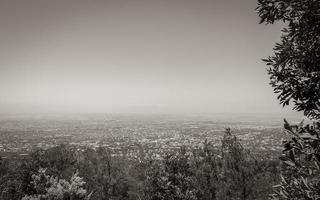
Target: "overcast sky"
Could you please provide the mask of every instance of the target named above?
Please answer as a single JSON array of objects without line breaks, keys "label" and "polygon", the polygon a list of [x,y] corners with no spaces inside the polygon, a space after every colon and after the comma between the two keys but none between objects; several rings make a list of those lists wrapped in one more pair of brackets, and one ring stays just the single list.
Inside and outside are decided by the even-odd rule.
[{"label": "overcast sky", "polygon": [[270,86],[266,68],[261,59],[271,54],[273,45],[279,38],[281,25],[266,26],[257,24],[259,20],[255,12],[256,0],[47,0],[0,0],[0,101],[2,111],[15,110],[22,108],[52,110],[102,112],[157,110],[163,112],[211,113],[250,112],[256,113],[273,112],[283,112]]}]

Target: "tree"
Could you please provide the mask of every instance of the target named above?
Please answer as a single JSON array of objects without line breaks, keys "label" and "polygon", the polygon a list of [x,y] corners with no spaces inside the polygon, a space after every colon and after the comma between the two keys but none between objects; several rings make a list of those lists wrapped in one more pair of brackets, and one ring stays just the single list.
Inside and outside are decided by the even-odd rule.
[{"label": "tree", "polygon": [[45,169],[39,169],[38,174],[34,174],[31,179],[33,179],[31,183],[36,191],[37,194],[33,195],[27,195],[22,198],[22,200],[89,200],[91,195],[86,193],[88,192],[83,188],[85,184],[81,177],[79,177],[77,171],[71,178],[69,182],[63,179],[59,179],[55,177],[47,175]]},{"label": "tree", "polygon": [[305,199],[307,200],[320,199],[320,140],[319,136],[320,130],[320,123],[318,122],[311,126],[310,125],[304,126],[302,123],[297,126],[290,126],[285,120],[285,129],[294,136],[291,140],[284,142],[285,149],[284,150],[284,155],[280,158],[284,164],[283,166],[280,184],[276,186],[276,189],[273,195],[272,194],[273,199],[287,200],[288,199],[292,200]]},{"label": "tree", "polygon": [[33,173],[37,171],[38,170],[34,170],[32,164],[31,166],[29,161],[19,160],[12,160],[6,164],[7,166],[7,170],[2,172],[4,172],[4,173],[2,177],[0,177],[0,199],[3,200],[19,200],[26,194],[32,194],[34,193],[34,189],[30,186],[31,176]]},{"label": "tree", "polygon": [[284,142],[284,147],[283,156],[280,158],[283,164],[282,170],[281,181],[272,195],[272,199],[283,200],[289,200],[302,199],[311,200],[320,199],[320,121],[319,123],[320,115],[320,0],[258,0],[258,4],[257,11],[261,19],[261,23],[271,24],[277,21],[283,21],[287,27],[282,30],[281,42],[276,44],[274,51],[274,55],[264,60],[270,67],[268,71],[274,91],[279,94],[278,98],[283,106],[289,105],[292,100],[296,111],[303,111],[306,116],[313,120],[313,124],[309,124],[305,125],[302,123],[292,126],[285,120],[284,129],[292,135],[292,139]]},{"label": "tree", "polygon": [[320,1],[316,0],[258,0],[258,4],[257,11],[261,19],[260,23],[272,24],[278,21],[283,21],[286,26],[282,31],[281,41],[275,45],[273,55],[264,60],[269,67],[268,71],[271,81],[270,83],[274,89],[275,93],[279,93],[278,98],[283,106],[289,105],[293,100],[295,110],[299,111],[303,111],[305,115],[316,120],[320,118]]},{"label": "tree", "polygon": [[194,173],[191,168],[190,161],[190,155],[188,151],[183,147],[179,151],[167,154],[161,162],[152,161],[150,167],[147,171],[147,178],[145,186],[145,199],[150,200],[196,200],[196,190],[195,186]]},{"label": "tree", "polygon": [[48,174],[58,176],[61,178],[69,177],[76,171],[75,166],[75,165],[77,161],[76,154],[76,150],[74,146],[62,144],[61,145],[47,149],[47,150],[42,149],[38,149],[34,150],[31,154],[31,158],[32,164],[36,169],[42,168],[46,168]]},{"label": "tree", "polygon": [[194,173],[196,183],[196,191],[197,199],[206,200],[217,200],[217,194],[222,188],[220,184],[220,177],[219,175],[221,167],[221,157],[218,150],[214,147],[212,143],[206,140],[203,145],[204,146],[193,150],[192,157],[192,169]]},{"label": "tree", "polygon": [[234,200],[234,199],[241,200],[265,199],[263,192],[258,191],[262,189],[265,190],[269,188],[269,185],[263,185],[262,183],[266,181],[270,181],[270,179],[267,180],[265,176],[267,173],[266,167],[263,165],[264,163],[258,160],[246,149],[242,146],[239,140],[236,136],[231,133],[230,129],[227,129],[224,136],[222,140],[221,155],[221,168],[219,174],[219,183],[221,187],[217,196],[217,199]]},{"label": "tree", "polygon": [[129,183],[130,174],[127,172],[127,168],[131,166],[131,163],[118,157],[112,157],[107,149],[99,147],[95,150],[90,148],[86,149],[78,155],[78,159],[77,168],[79,170],[79,174],[83,177],[86,182],[87,188],[91,191],[95,191],[90,199],[113,199],[115,200],[120,199],[124,200],[129,199],[129,187],[131,186]]}]

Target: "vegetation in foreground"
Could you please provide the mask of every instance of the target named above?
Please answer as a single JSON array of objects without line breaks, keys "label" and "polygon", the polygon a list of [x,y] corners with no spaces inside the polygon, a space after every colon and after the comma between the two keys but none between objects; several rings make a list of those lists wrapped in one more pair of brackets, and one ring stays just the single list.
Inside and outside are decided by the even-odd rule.
[{"label": "vegetation in foreground", "polygon": [[277,200],[313,200],[320,199],[320,111],[320,0],[258,0],[258,6],[257,11],[261,19],[261,23],[272,24],[279,21],[284,22],[285,27],[282,31],[281,41],[274,48],[274,55],[264,60],[269,67],[268,71],[274,92],[278,94],[278,98],[283,106],[293,104],[295,110],[303,112],[306,117],[313,120],[313,124],[303,124],[292,126],[285,120],[284,128],[293,136],[291,140],[284,142],[284,155],[280,158],[283,164],[281,172],[281,183],[276,188],[271,198]]},{"label": "vegetation in foreground", "polygon": [[75,147],[64,145],[46,150],[38,149],[31,154],[30,159],[17,161],[1,160],[0,199],[7,200],[21,199],[26,200],[55,200],[76,199],[83,200],[87,199],[94,200],[115,199],[174,200],[194,200],[199,199],[203,200],[222,199],[267,199],[268,195],[272,190],[272,185],[278,182],[279,168],[279,162],[255,157],[242,147],[238,139],[227,129],[220,149],[214,149],[210,142],[205,142],[202,148],[192,149],[183,147],[175,152],[168,153],[161,159],[155,159],[150,155],[145,155],[142,151],[138,159],[129,159],[125,156],[117,157],[111,157],[107,149],[103,148],[93,149],[87,149],[83,151],[77,151]]}]

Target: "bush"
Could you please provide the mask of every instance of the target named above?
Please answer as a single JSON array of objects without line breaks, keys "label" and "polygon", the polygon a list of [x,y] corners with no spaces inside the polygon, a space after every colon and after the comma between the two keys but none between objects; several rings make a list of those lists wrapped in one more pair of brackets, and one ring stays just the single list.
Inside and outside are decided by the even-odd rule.
[{"label": "bush", "polygon": [[22,200],[89,200],[91,195],[90,193],[89,196],[84,188],[85,182],[79,177],[77,171],[71,178],[69,182],[63,179],[59,179],[55,177],[47,175],[45,169],[39,169],[38,174],[32,175],[32,181],[31,183],[36,191],[36,194],[32,195],[27,195],[22,198]]},{"label": "bush", "polygon": [[294,104],[294,109],[298,111],[303,111],[304,115],[313,121],[313,125],[305,125],[301,124],[292,126],[285,120],[284,128],[292,135],[292,139],[288,141],[284,142],[284,155],[280,158],[283,164],[281,181],[271,196],[272,199],[294,199],[320,199],[320,140],[320,130],[319,126],[320,112],[320,10],[320,1],[316,0],[258,0],[258,6],[257,11],[261,19],[261,23],[271,24],[277,21],[283,21],[287,27],[282,30],[281,42],[276,44],[274,51],[274,55],[264,60],[270,68],[268,70],[274,91],[279,94],[278,98],[283,106],[289,105],[292,101]]}]

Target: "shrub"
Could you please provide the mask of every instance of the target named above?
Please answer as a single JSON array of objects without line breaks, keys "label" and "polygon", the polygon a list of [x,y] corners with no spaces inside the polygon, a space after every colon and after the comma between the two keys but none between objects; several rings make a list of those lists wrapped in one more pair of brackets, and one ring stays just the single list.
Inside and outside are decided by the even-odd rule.
[{"label": "shrub", "polygon": [[89,196],[84,188],[85,182],[79,177],[77,171],[71,178],[69,182],[63,179],[59,179],[55,177],[47,175],[45,169],[39,169],[38,174],[32,175],[32,181],[31,183],[36,191],[36,194],[32,195],[27,195],[22,198],[22,200],[89,200],[91,195],[90,193]]}]

